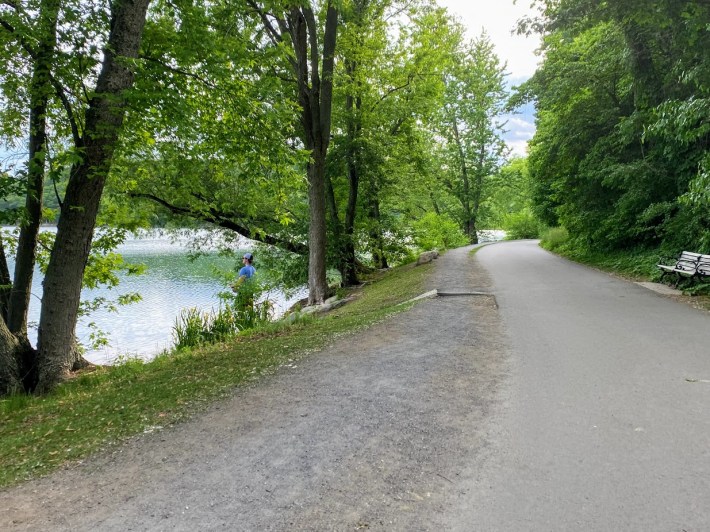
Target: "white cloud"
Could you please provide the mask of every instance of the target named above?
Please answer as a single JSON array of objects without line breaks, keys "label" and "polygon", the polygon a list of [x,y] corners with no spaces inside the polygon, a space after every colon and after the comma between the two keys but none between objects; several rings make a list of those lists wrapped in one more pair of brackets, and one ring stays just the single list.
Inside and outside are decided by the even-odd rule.
[{"label": "white cloud", "polygon": [[511,135],[520,138],[530,139],[535,131],[535,124],[528,120],[513,116],[507,118],[506,130],[509,130]]},{"label": "white cloud", "polygon": [[479,36],[482,30],[486,31],[495,46],[497,54],[501,60],[507,63],[507,70],[513,79],[527,79],[534,73],[538,60],[534,52],[540,41],[537,37],[526,37],[515,34],[516,22],[523,17],[532,13],[528,0],[518,0],[516,4],[511,0],[438,0],[439,5],[448,9],[450,13],[457,15],[467,29],[467,37],[472,38]]},{"label": "white cloud", "polygon": [[528,140],[513,140],[515,141],[508,140],[507,144],[511,151],[511,155],[523,157],[527,156],[528,144]]}]

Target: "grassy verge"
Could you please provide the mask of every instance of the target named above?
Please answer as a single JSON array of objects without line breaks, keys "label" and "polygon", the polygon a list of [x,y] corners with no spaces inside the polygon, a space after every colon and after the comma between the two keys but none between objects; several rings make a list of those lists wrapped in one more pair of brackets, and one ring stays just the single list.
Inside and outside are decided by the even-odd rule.
[{"label": "grassy verge", "polygon": [[422,293],[425,279],[432,268],[430,264],[418,267],[408,265],[379,276],[363,288],[357,289],[354,301],[322,317],[305,317],[290,324],[279,322],[238,337],[227,343],[161,356],[149,363],[134,361],[85,373],[62,385],[49,395],[38,397],[19,395],[0,400],[0,488],[50,472],[65,464],[81,460],[92,454],[138,434],[152,431],[177,422],[198,411],[211,401],[228,394],[237,386],[254,381],[274,371],[280,366],[321,348],[338,337],[366,327],[406,307],[397,305]]},{"label": "grassy verge", "polygon": [[604,253],[583,251],[563,247],[554,249],[554,252],[571,260],[591,266],[620,276],[635,281],[658,281],[659,275],[657,266],[659,259],[658,251],[648,250],[632,252],[628,251],[620,252],[608,252]]}]

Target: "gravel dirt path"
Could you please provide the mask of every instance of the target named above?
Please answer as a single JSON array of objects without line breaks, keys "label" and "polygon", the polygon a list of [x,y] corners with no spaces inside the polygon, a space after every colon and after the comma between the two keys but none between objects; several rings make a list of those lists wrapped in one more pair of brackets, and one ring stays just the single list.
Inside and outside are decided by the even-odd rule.
[{"label": "gravel dirt path", "polygon": [[[213,405],[208,411],[180,425],[137,438],[114,452],[93,457],[82,464],[0,493],[0,530],[437,530],[456,527],[450,517],[467,493],[461,474],[475,464],[484,464],[490,452],[488,420],[505,402],[510,355],[503,339],[495,297],[458,295],[431,299],[357,334],[339,339],[330,347],[286,367],[256,385],[236,390],[232,398]],[[491,291],[490,280],[466,248],[450,251],[438,259],[428,288],[454,293]]]}]

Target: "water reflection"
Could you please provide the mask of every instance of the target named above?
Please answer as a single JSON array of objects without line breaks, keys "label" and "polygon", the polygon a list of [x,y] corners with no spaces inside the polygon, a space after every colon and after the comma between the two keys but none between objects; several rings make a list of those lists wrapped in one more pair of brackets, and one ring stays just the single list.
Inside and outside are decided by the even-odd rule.
[{"label": "water reflection", "polygon": [[[90,344],[90,322],[109,335],[109,346],[87,352],[86,358],[95,363],[103,364],[110,363],[120,356],[131,356],[149,359],[172,346],[172,328],[182,309],[195,307],[201,310],[209,310],[218,306],[218,293],[225,288],[216,271],[234,267],[234,260],[212,254],[200,257],[193,261],[189,259],[186,238],[174,240],[167,236],[156,233],[144,238],[131,238],[117,249],[128,262],[145,264],[148,270],[142,275],[119,274],[120,285],[113,289],[84,290],[81,297],[86,300],[102,297],[114,300],[120,295],[131,292],[141,293],[142,300],[134,304],[118,307],[116,313],[103,309],[81,319],[77,327],[77,337],[84,346]],[[36,271],[33,283],[33,296],[30,306],[31,341],[36,342],[36,326],[39,319],[41,290],[41,275]],[[289,299],[280,293],[273,293],[268,296],[275,304],[275,313],[280,314],[294,302],[304,296],[304,289]],[[9,268],[13,271],[14,263],[10,260]]]}]

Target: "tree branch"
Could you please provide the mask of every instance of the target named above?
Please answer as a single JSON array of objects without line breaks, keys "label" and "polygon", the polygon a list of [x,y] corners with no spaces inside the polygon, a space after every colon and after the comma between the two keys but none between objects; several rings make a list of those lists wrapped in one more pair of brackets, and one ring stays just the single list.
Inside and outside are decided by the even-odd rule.
[{"label": "tree branch", "polygon": [[379,100],[374,103],[370,109],[370,111],[374,111],[375,108],[381,103],[394,93],[404,89],[411,85],[414,78],[414,74],[409,74],[408,78],[406,83],[400,86],[394,87],[385,92],[380,98]]},{"label": "tree branch", "polygon": [[302,10],[303,18],[306,24],[309,47],[310,47],[310,54],[311,86],[315,92],[320,93],[319,57],[318,30],[314,15],[312,9],[304,7]]},{"label": "tree branch", "polygon": [[278,247],[296,254],[303,255],[308,255],[308,249],[306,245],[299,244],[279,237],[274,235],[255,232],[245,225],[233,220],[238,217],[219,211],[211,206],[208,210],[208,213],[198,212],[191,209],[175,205],[153,194],[145,193],[129,193],[129,197],[136,198],[143,198],[154,202],[162,206],[174,214],[184,215],[199,220],[205,221],[222,228],[231,230],[247,238]]},{"label": "tree branch", "polygon": [[338,21],[338,12],[329,0],[327,9],[326,20],[323,42],[322,71],[322,81],[320,105],[320,116],[321,126],[324,136],[323,142],[327,148],[329,142],[331,125],[334,66]]},{"label": "tree branch", "polygon": [[78,127],[74,113],[69,100],[65,93],[64,88],[56,79],[53,75],[50,74],[50,81],[55,90],[56,94],[67,114],[67,118],[69,122],[75,146],[80,147],[83,143]]},{"label": "tree branch", "polygon": [[17,30],[7,21],[0,17],[0,26],[4,28],[13,35],[17,38],[20,45],[27,53],[32,59],[36,59],[37,54],[29,42],[20,34],[18,34]]},{"label": "tree branch", "polygon": [[283,39],[281,34],[277,32],[271,23],[266,12],[262,10],[260,6],[253,0],[247,0],[247,4],[258,14],[267,33],[269,37],[273,44],[279,44]]},{"label": "tree branch", "polygon": [[216,89],[218,87],[215,84],[196,74],[188,71],[173,67],[160,60],[160,59],[143,55],[139,55],[139,59],[140,59],[157,64],[165,70],[174,73],[197,80],[198,81],[207,87],[212,89]]},{"label": "tree branch", "polygon": [[[55,90],[56,94],[67,114],[71,129],[74,142],[76,146],[81,146],[81,137],[79,133],[78,126],[70,103],[65,93],[64,88],[50,72],[50,81]],[[0,18],[0,26],[4,28],[11,33],[17,38],[20,45],[33,60],[37,60],[37,53],[26,39],[21,35],[17,33],[16,29],[4,19]],[[17,9],[16,3],[4,2],[3,3]]]}]

